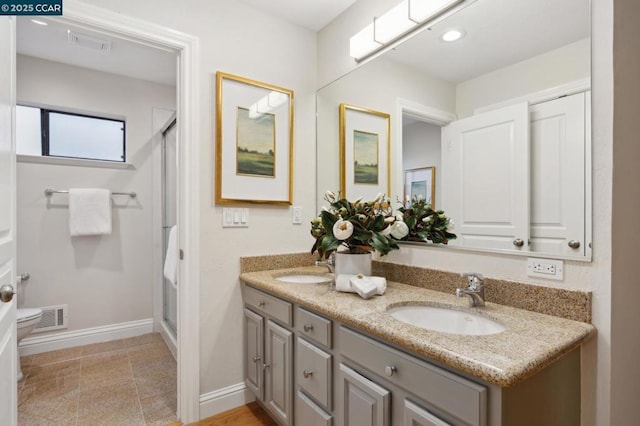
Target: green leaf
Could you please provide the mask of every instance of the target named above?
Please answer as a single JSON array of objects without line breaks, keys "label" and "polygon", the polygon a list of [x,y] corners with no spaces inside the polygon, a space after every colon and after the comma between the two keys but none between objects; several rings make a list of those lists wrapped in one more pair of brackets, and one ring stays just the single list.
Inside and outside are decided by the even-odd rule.
[{"label": "green leaf", "polygon": [[337,222],[338,218],[337,216],[327,211],[322,210],[321,214],[320,214],[323,226],[332,237],[333,235],[333,227],[336,222]]}]

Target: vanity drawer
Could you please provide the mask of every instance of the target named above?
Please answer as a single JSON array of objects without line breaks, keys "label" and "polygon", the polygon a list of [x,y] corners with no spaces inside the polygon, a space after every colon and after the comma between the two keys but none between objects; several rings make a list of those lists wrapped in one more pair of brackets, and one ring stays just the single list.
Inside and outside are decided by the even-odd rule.
[{"label": "vanity drawer", "polygon": [[302,308],[298,307],[295,314],[296,315],[295,322],[297,331],[303,335],[331,349],[332,341],[331,336],[332,325],[332,321]]},{"label": "vanity drawer", "polygon": [[245,291],[244,293],[245,303],[253,308],[270,316],[278,320],[287,325],[292,326],[292,304],[251,287],[245,285]]},{"label": "vanity drawer", "polygon": [[296,349],[297,358],[296,369],[296,382],[300,388],[313,398],[325,408],[331,410],[332,392],[332,356],[302,338],[298,338]]},{"label": "vanity drawer", "polygon": [[465,424],[477,426],[486,424],[487,400],[487,388],[461,377],[376,341],[344,327],[340,327],[338,339],[342,355],[354,362],[366,368],[375,374],[417,396],[421,399],[437,407]]}]

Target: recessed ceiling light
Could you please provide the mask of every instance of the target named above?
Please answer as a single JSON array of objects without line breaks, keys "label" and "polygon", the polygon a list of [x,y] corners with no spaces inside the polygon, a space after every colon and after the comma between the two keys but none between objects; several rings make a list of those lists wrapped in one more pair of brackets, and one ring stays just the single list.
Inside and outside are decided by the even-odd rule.
[{"label": "recessed ceiling light", "polygon": [[32,22],[39,25],[46,26],[48,25],[48,23],[40,20],[35,19],[31,19],[31,23]]},{"label": "recessed ceiling light", "polygon": [[445,42],[453,42],[458,40],[464,37],[466,33],[462,30],[457,29],[453,29],[446,32],[441,36],[441,40]]}]

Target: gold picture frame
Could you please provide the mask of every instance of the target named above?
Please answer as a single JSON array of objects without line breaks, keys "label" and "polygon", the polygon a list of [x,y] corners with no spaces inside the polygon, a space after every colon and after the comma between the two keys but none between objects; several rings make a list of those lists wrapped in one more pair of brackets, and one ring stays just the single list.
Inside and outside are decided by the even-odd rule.
[{"label": "gold picture frame", "polygon": [[417,168],[405,170],[404,175],[404,202],[405,206],[410,205],[412,199],[419,195],[430,204],[435,211],[436,195],[436,169],[434,165],[429,167]]},{"label": "gold picture frame", "polygon": [[289,89],[219,71],[216,74],[216,149],[215,202],[221,204],[251,203],[289,205],[293,204],[293,104],[294,92]]},{"label": "gold picture frame", "polygon": [[339,107],[340,170],[340,193],[341,197],[373,199],[379,193],[390,194],[390,114],[343,103]]}]

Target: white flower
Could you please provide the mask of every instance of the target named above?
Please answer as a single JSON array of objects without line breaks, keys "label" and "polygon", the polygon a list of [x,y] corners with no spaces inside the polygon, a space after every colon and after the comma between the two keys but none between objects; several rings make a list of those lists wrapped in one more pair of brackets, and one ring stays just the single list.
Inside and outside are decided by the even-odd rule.
[{"label": "white flower", "polygon": [[453,220],[451,219],[450,219],[448,224],[446,228],[446,231],[449,232],[453,231],[455,227],[455,224]]},{"label": "white flower", "polygon": [[422,222],[427,224],[431,222],[432,222],[432,218],[431,215],[428,216],[422,219]]},{"label": "white flower", "polygon": [[362,201],[363,197],[360,197],[356,199],[353,203],[354,206],[358,205],[361,201]]},{"label": "white flower", "polygon": [[325,193],[324,199],[332,203],[336,201],[336,194],[333,192],[329,190],[328,189]]},{"label": "white flower", "polygon": [[396,221],[390,226],[391,230],[391,234],[394,238],[399,239],[401,239],[408,235],[409,231],[408,227],[404,222],[400,221]]},{"label": "white flower", "polygon": [[387,236],[391,234],[391,229],[392,225],[388,226],[381,231],[380,232],[381,235]]},{"label": "white flower", "polygon": [[395,221],[396,221],[396,217],[391,216],[384,218],[385,223],[391,223]]},{"label": "white flower", "polygon": [[417,201],[419,201],[419,202],[423,200],[423,196],[420,194],[418,194],[417,197]]},{"label": "white flower", "polygon": [[339,240],[345,240],[349,238],[353,233],[353,225],[351,222],[340,219],[340,220],[336,221],[333,227],[333,236]]},{"label": "white flower", "polygon": [[384,194],[382,193],[378,193],[374,199],[373,201],[375,202],[379,202],[383,200]]}]

